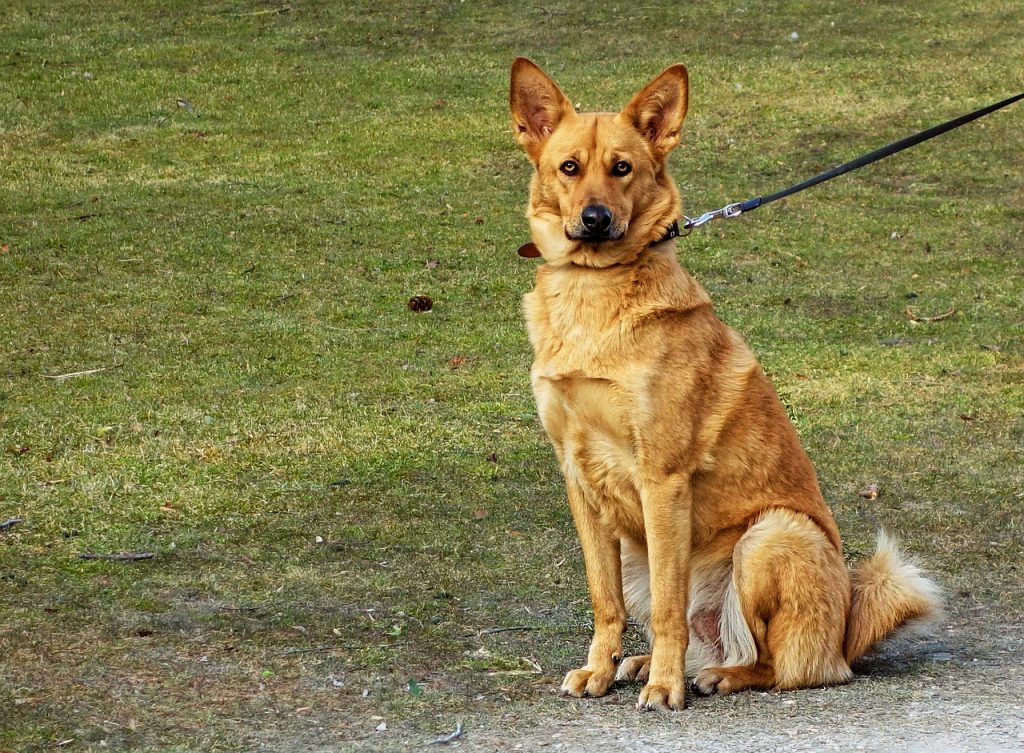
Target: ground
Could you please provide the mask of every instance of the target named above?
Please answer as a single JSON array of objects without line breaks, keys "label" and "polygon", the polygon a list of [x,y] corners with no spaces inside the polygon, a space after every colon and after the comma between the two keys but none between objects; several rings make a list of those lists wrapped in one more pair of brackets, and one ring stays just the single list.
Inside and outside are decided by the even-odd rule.
[{"label": "ground", "polygon": [[690,214],[772,191],[908,134],[1018,91],[1024,24],[1016,0],[929,0],[909,6],[795,1],[754,7],[724,2],[655,5],[257,2],[18,2],[0,14],[0,539],[0,751],[413,751],[463,725],[452,750],[529,750],[1022,750],[1024,415],[1020,250],[1024,245],[1020,105],[754,214],[699,229],[679,243],[680,259],[710,291],[720,316],[744,334],[774,382],[815,464],[853,561],[869,553],[878,527],[888,528],[946,589],[947,613],[932,636],[883,648],[846,687],[696,700],[676,715],[637,714],[629,684],[596,701],[558,698],[558,681],[584,657],[591,620],[580,556],[557,468],[528,393],[529,348],[518,308],[537,263],[517,258],[530,167],[511,137],[506,106],[508,65],[520,53],[538,60],[583,109],[613,109],[669,63],[687,63],[693,91],[683,144],[670,163]]}]

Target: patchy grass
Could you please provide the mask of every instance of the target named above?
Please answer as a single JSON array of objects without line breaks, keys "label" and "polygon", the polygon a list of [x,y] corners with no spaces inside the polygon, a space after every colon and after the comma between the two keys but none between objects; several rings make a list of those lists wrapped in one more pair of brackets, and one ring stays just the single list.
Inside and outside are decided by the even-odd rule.
[{"label": "patchy grass", "polygon": [[[529,168],[507,133],[506,75],[514,54],[535,56],[585,109],[616,107],[667,63],[687,62],[694,88],[685,144],[673,166],[692,212],[773,190],[861,152],[1019,89],[1021,19],[1016,2],[931,0],[913,8],[794,1],[755,9],[720,3],[594,9],[575,2],[520,6],[467,3],[52,3],[21,1],[1,18],[0,102],[0,516],[24,519],[0,535],[0,748],[239,750],[263,743],[285,750],[429,739],[464,719],[528,720],[577,708],[549,700],[554,682],[583,655],[590,615],[579,555],[556,467],[536,419],[526,376],[530,356],[518,309],[534,267],[516,258]],[[679,244],[684,261],[712,292],[721,315],[747,336],[776,382],[813,457],[853,556],[866,551],[878,524],[896,531],[950,589],[953,623],[1011,624],[1021,617],[1023,389],[1020,253],[1024,226],[1019,107],[741,220],[700,230]],[[142,562],[80,561],[78,553],[146,551],[157,556]],[[433,297],[431,313],[411,313],[405,301],[416,293]],[[948,320],[914,325],[906,306],[928,316],[958,308]],[[871,481],[883,490],[876,502],[856,494]]]}]

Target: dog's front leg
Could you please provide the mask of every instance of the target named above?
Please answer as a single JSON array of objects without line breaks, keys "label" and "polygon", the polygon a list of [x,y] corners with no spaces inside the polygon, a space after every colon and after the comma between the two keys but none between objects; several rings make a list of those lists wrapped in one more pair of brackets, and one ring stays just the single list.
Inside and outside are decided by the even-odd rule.
[{"label": "dog's front leg", "polygon": [[622,591],[620,549],[619,540],[600,519],[598,511],[586,499],[581,488],[570,482],[567,486],[569,501],[583,552],[593,612],[594,631],[586,665],[567,674],[561,686],[562,693],[579,697],[585,695],[595,697],[604,695],[614,680],[618,665],[622,657],[622,638],[626,625],[626,613]]},{"label": "dog's front leg", "polygon": [[651,625],[653,641],[649,678],[638,699],[637,709],[680,710],[685,706],[685,656],[688,644],[687,611],[691,538],[689,479],[680,477],[670,477],[641,491],[650,575],[651,603]]}]

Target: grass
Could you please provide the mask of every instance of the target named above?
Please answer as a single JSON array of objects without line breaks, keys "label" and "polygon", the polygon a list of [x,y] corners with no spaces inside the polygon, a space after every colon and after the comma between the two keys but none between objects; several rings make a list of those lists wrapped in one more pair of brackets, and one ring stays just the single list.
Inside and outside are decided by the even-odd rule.
[{"label": "grass", "polygon": [[[291,747],[360,744],[382,721],[423,741],[466,718],[553,712],[551,684],[584,653],[589,613],[582,567],[556,467],[535,415],[526,375],[530,357],[518,307],[534,266],[517,258],[529,169],[507,131],[507,67],[516,53],[534,56],[585,109],[615,108],[667,63],[687,62],[694,90],[685,143],[672,163],[691,213],[777,189],[854,155],[1019,90],[1020,14],[1016,2],[932,0],[915,6],[790,2],[755,8],[726,3],[594,8],[573,1],[547,4],[251,2],[17,3],[0,18],[0,380],[0,516],[24,519],[0,535],[0,749],[239,750],[287,738]],[[854,556],[867,551],[877,525],[892,528],[950,587],[952,619],[1021,619],[1023,388],[1020,254],[1024,225],[1019,106],[887,161],[734,222],[707,227],[679,243],[682,258],[760,355],[796,421]],[[78,553],[145,550],[157,556],[141,563],[80,561]],[[905,307],[929,316],[957,307],[955,318],[914,325]],[[433,297],[433,311],[413,314],[405,304],[414,293]],[[875,502],[856,494],[871,481],[883,490]]]}]

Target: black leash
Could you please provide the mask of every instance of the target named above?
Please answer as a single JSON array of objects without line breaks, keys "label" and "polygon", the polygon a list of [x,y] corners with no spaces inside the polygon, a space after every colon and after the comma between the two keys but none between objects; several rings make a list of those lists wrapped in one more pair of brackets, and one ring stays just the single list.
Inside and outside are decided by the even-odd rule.
[{"label": "black leash", "polygon": [[660,242],[679,235],[686,235],[694,228],[716,219],[726,219],[736,217],[769,203],[799,192],[897,153],[1024,99],[1024,92],[1017,95],[951,120],[895,142],[832,168],[804,181],[772,194],[726,205],[722,208],[705,213],[695,218],[685,217],[681,233],[674,223]]}]

